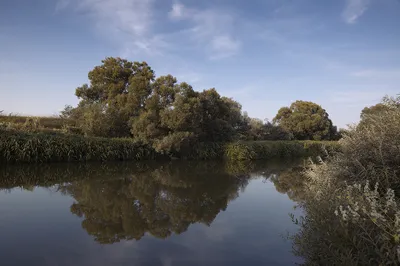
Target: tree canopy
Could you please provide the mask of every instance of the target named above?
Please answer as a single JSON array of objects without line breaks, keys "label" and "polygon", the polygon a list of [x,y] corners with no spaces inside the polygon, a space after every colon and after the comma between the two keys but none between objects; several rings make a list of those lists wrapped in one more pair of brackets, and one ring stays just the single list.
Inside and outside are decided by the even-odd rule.
[{"label": "tree canopy", "polygon": [[273,121],[283,128],[287,132],[291,133],[295,139],[304,140],[328,140],[334,137],[336,133],[336,127],[334,127],[327,112],[319,105],[315,103],[307,101],[296,101],[289,106],[291,107],[282,107],[278,112]]},{"label": "tree canopy", "polygon": [[232,99],[220,95],[215,88],[198,91],[194,90],[192,86],[185,82],[179,82],[173,75],[168,75],[156,77],[155,73],[146,62],[131,62],[125,59],[109,57],[102,60],[102,64],[93,68],[88,74],[89,84],[84,84],[76,89],[75,95],[80,99],[77,107],[66,106],[60,117],[75,121],[78,129],[85,135],[107,137],[130,137],[137,141],[151,145],[156,151],[172,155],[181,154],[185,150],[190,148],[197,142],[223,142],[235,140],[253,140],[330,139],[335,130],[326,112],[319,105],[309,102],[298,101],[289,107],[281,108],[272,123],[249,117],[246,113],[242,113],[242,108],[240,104]]},{"label": "tree canopy", "polygon": [[194,141],[228,141],[233,139],[242,117],[240,104],[229,98],[220,96],[214,88],[197,92],[188,84],[184,82],[178,83],[176,78],[170,75],[156,77],[154,72],[146,62],[130,62],[124,59],[110,57],[102,61],[102,65],[95,67],[88,75],[90,83],[77,88],[75,94],[80,100],[78,107],[73,109],[69,107],[64,111],[64,115],[74,116],[85,134],[89,135],[113,137],[130,137],[143,142],[152,144],[156,150],[170,152],[179,151],[183,146],[187,146]]}]

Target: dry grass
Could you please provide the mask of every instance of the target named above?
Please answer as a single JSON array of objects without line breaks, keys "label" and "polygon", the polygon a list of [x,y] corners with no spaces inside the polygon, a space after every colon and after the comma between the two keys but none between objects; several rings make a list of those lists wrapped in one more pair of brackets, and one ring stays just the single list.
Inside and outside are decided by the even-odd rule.
[{"label": "dry grass", "polygon": [[298,221],[300,232],[293,236],[294,249],[297,255],[304,257],[306,265],[400,265],[400,207],[399,203],[400,187],[400,108],[396,108],[368,117],[368,122],[357,128],[353,128],[340,142],[342,151],[329,159],[327,163],[323,162],[318,165],[314,164],[305,172],[307,193],[301,205],[307,214]]}]

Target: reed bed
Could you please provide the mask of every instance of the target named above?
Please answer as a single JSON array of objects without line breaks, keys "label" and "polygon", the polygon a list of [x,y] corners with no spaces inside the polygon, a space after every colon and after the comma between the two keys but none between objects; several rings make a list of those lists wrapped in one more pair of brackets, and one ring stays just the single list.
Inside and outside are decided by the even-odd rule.
[{"label": "reed bed", "polygon": [[0,161],[8,163],[22,162],[27,163],[60,162],[83,161],[107,161],[130,160],[135,160],[156,159],[156,153],[148,146],[133,142],[131,139],[114,139],[91,137],[86,137],[78,135],[60,134],[33,133],[6,131],[0,131]]},{"label": "reed bed", "polygon": [[[165,159],[167,156],[156,152],[150,145],[146,145],[136,142],[128,138],[121,138],[115,139],[109,138],[87,137],[79,135],[59,133],[55,134],[23,132],[18,131],[0,130],[0,162],[5,163],[14,163],[18,162],[31,163],[87,161],[115,161],[138,160]],[[212,160],[218,159],[233,160],[237,161],[279,158],[294,158],[306,156],[323,155],[328,152],[337,151],[340,146],[335,142],[297,141],[254,141],[252,142],[214,143],[199,143],[187,154],[178,154],[178,158],[185,159]]]}]

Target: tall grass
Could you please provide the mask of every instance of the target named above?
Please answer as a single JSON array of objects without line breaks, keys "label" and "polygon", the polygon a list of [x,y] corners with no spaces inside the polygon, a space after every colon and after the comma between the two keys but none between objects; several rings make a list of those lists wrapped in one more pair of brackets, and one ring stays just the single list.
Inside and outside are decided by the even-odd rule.
[{"label": "tall grass", "polygon": [[[23,162],[31,163],[44,162],[96,161],[135,160],[140,160],[162,158],[167,156],[155,151],[152,147],[135,142],[131,139],[119,139],[91,137],[87,137],[71,134],[53,133],[51,134],[39,132],[25,132],[9,130],[0,130],[0,161],[8,163]],[[278,158],[292,158],[313,155],[321,155],[327,151],[337,150],[338,146],[336,142],[290,141],[255,141],[253,142],[217,143],[200,143],[191,149],[188,154],[184,153],[177,155],[183,159],[189,159],[210,160],[221,159],[239,161]]]},{"label": "tall grass", "polygon": [[55,117],[32,117],[28,116],[6,115],[0,115],[0,123],[7,123],[18,124],[22,125],[26,123],[26,121],[35,119],[40,121],[41,126],[48,129],[62,129],[64,125],[71,126],[75,126],[75,122],[73,120],[63,119],[59,117],[53,116]]},{"label": "tall grass", "polygon": [[105,161],[128,160],[133,160],[154,159],[156,156],[155,152],[148,146],[133,142],[131,139],[113,139],[84,137],[77,135],[34,133],[30,133],[7,131],[0,131],[0,161],[4,163],[25,162],[33,163],[42,162],[60,162],[83,161]]},{"label": "tall grass", "polygon": [[341,152],[319,164],[311,164],[309,168],[305,173],[306,182],[305,186],[306,190],[305,197],[301,205],[305,211],[306,215],[297,221],[300,226],[299,233],[293,236],[294,249],[297,255],[304,257],[306,265],[400,265],[400,108],[394,104],[390,110],[368,117],[368,121],[361,126],[352,129],[340,142]]}]

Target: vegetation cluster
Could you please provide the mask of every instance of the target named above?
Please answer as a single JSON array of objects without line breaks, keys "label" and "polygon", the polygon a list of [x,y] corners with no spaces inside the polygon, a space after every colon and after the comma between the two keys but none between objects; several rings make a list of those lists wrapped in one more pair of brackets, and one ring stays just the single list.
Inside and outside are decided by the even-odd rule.
[{"label": "vegetation cluster", "polygon": [[381,103],[373,107],[365,108],[362,112],[360,124],[349,130],[339,142],[341,147],[339,152],[326,160],[310,164],[308,168],[304,173],[304,184],[301,195],[300,205],[305,211],[305,216],[295,220],[300,226],[300,232],[293,236],[294,244],[294,249],[297,255],[304,257],[306,265],[400,265],[400,259],[400,159],[400,97],[394,98],[385,97]]},{"label": "vegetation cluster", "polygon": [[[147,154],[159,154],[171,157],[198,158],[213,158],[222,155],[234,158],[251,159],[270,157],[266,154],[301,154],[304,148],[302,143],[294,142],[290,145],[282,141],[303,140],[312,140],[321,141],[338,140],[340,136],[325,110],[317,104],[304,101],[296,101],[289,107],[284,107],[279,110],[277,116],[270,122],[249,117],[246,112],[242,112],[241,105],[232,99],[222,96],[213,88],[197,92],[188,83],[179,82],[171,75],[157,77],[151,67],[145,62],[131,62],[125,59],[109,57],[102,61],[101,65],[95,67],[88,74],[89,83],[76,88],[75,94],[80,100],[76,107],[66,106],[59,117],[22,117],[11,115],[0,114],[0,130],[11,132],[2,136],[1,152],[4,161],[24,161],[97,160],[148,158],[137,154],[143,154],[142,150],[134,151],[138,147],[145,147]],[[245,141],[281,141],[276,143],[259,143],[251,144]],[[206,149],[201,152],[200,147]],[[256,149],[262,153],[257,154]]]},{"label": "vegetation cluster", "polygon": [[[169,159],[171,154],[167,155],[156,150],[149,144],[135,141],[130,138],[113,138],[87,137],[79,135],[53,134],[24,132],[5,130],[0,130],[0,162],[9,163],[15,163],[19,162],[30,163],[57,162],[69,162],[78,161],[82,162],[95,161],[121,161],[134,160]],[[330,151],[336,151],[340,146],[335,142],[299,141],[261,141],[257,142],[245,141],[237,142],[206,142],[200,143],[181,151],[176,155],[186,159],[196,159],[207,160],[211,159],[246,160],[268,159],[275,158],[289,158],[320,154],[326,149]]]}]

